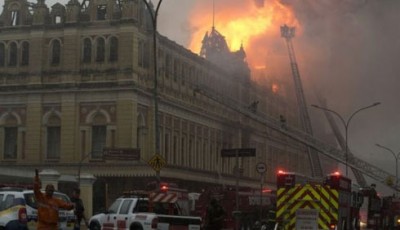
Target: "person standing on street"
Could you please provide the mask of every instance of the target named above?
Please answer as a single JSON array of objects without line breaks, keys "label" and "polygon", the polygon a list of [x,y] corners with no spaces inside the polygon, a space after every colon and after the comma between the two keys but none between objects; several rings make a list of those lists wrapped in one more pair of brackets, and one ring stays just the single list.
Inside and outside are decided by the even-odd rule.
[{"label": "person standing on street", "polygon": [[53,197],[54,189],[55,191],[54,185],[50,184],[47,184],[45,190],[45,194],[40,191],[41,186],[41,182],[40,182],[38,170],[36,168],[35,172],[34,185],[34,192],[35,198],[37,202],[38,211],[38,215],[37,230],[58,230],[59,214],[59,209],[71,210],[75,207],[73,203],[69,203],[57,198]]},{"label": "person standing on street", "polygon": [[219,230],[223,228],[223,226],[225,215],[225,211],[215,198],[212,198],[210,202],[210,204],[207,209],[206,218],[206,222],[205,229],[208,230]]},{"label": "person standing on street", "polygon": [[84,207],[82,200],[80,197],[80,190],[79,188],[75,188],[73,191],[72,195],[71,200],[75,205],[75,214],[76,218],[75,223],[74,230],[80,230],[81,222],[83,219],[87,228],[88,227],[88,223],[84,213],[85,210]]}]

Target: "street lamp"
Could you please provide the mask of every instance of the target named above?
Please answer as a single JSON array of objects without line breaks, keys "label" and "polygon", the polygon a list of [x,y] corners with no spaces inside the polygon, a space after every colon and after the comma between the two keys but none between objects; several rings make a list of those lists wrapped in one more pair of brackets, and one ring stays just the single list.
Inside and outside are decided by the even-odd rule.
[{"label": "street lamp", "polygon": [[396,180],[395,184],[396,188],[396,192],[397,194],[398,182],[398,161],[400,156],[400,152],[396,155],[394,151],[393,152],[390,148],[380,145],[381,144],[377,144],[375,145],[386,150],[392,153],[395,159],[395,168],[396,166],[395,170]]},{"label": "street lamp", "polygon": [[[158,93],[157,89],[158,85],[158,78],[157,80],[158,75],[157,54],[157,18],[159,9],[162,2],[162,0],[159,0],[155,11],[152,10],[152,6],[146,1],[148,0],[143,0],[144,4],[145,4],[151,18],[153,29],[153,55],[154,77],[154,86],[153,90],[154,104],[154,110],[155,134],[155,148],[156,154],[160,154],[160,147],[159,126],[158,105]],[[160,172],[156,170],[156,176],[158,184],[160,183]]]},{"label": "street lamp", "polygon": [[341,115],[335,111],[334,111],[330,109],[318,106],[313,104],[312,106],[319,109],[323,110],[328,111],[338,116],[345,128],[345,161],[346,175],[347,178],[348,174],[348,129],[350,122],[355,115],[361,111],[364,110],[374,107],[382,103],[378,102],[376,102],[371,105],[364,107],[361,108],[352,113],[350,117],[349,117],[347,121],[345,121]]}]

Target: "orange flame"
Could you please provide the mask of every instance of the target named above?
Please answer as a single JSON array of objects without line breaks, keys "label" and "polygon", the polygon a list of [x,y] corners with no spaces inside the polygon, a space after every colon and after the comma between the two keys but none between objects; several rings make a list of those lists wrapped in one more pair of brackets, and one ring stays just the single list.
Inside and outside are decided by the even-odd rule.
[{"label": "orange flame", "polygon": [[[299,23],[291,9],[281,4],[279,0],[265,0],[264,7],[258,7],[253,1],[247,0],[243,1],[225,0],[219,0],[215,10],[215,18],[214,23],[215,29],[225,36],[226,41],[231,51],[235,51],[239,49],[242,44],[247,55],[247,60],[251,68],[255,69],[266,64],[271,55],[276,55],[276,44],[278,41],[282,47],[285,42],[281,39],[280,32],[280,26],[285,24],[296,27],[296,33],[299,29]],[[196,28],[196,32],[193,33],[189,47],[194,53],[199,53],[202,44],[202,40],[206,32],[211,30],[212,11],[209,9],[211,4],[208,2],[201,1],[192,14],[190,21],[192,28]],[[288,53],[284,46],[281,52]]]}]

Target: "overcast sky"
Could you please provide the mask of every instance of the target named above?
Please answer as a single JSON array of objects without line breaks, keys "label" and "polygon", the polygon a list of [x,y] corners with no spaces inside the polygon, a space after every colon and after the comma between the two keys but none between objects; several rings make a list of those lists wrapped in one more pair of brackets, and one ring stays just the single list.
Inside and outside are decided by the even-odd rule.
[{"label": "overcast sky", "polygon": [[[349,147],[358,157],[375,164],[394,174],[395,170],[394,158],[391,153],[375,146],[376,142],[388,147],[396,153],[400,153],[400,89],[400,28],[398,24],[400,20],[400,0],[304,0],[300,1],[286,0],[279,1],[293,11],[302,28],[302,33],[296,36],[293,42],[304,87],[307,94],[307,104],[318,104],[315,96],[311,93],[314,88],[322,91],[329,108],[339,113],[346,121],[352,113],[361,108],[376,102],[382,102],[379,106],[363,111],[354,116],[349,125]],[[208,5],[209,9],[207,17],[212,17],[212,0],[164,0],[159,11],[159,32],[185,47],[189,46],[190,36],[196,29],[190,21],[190,15],[200,8]],[[262,0],[215,0],[216,7],[230,8],[247,1],[255,1],[262,2]],[[287,56],[287,51],[280,36],[267,39],[283,45],[275,48]],[[323,112],[309,106],[310,115],[314,119],[322,118]],[[279,0],[264,0],[265,6]],[[49,7],[57,1],[45,1]],[[262,45],[271,49],[268,43]],[[66,4],[67,0],[63,0],[59,3]],[[339,127],[343,127],[342,123],[338,123]],[[276,25],[278,30],[280,25]]]}]

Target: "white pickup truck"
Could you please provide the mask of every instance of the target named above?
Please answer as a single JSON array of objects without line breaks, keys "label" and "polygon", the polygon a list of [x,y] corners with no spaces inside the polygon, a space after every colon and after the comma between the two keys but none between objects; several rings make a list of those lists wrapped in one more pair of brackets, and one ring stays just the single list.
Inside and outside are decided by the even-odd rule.
[{"label": "white pickup truck", "polygon": [[[106,212],[92,216],[89,221],[89,226],[90,230],[124,230],[168,230],[172,229],[195,230],[200,230],[201,226],[201,218],[199,217],[180,215],[181,211],[177,203],[153,203],[151,208],[149,203],[150,203],[148,198],[134,197],[121,197],[116,199]],[[149,213],[149,209],[153,209],[153,211]]]}]

